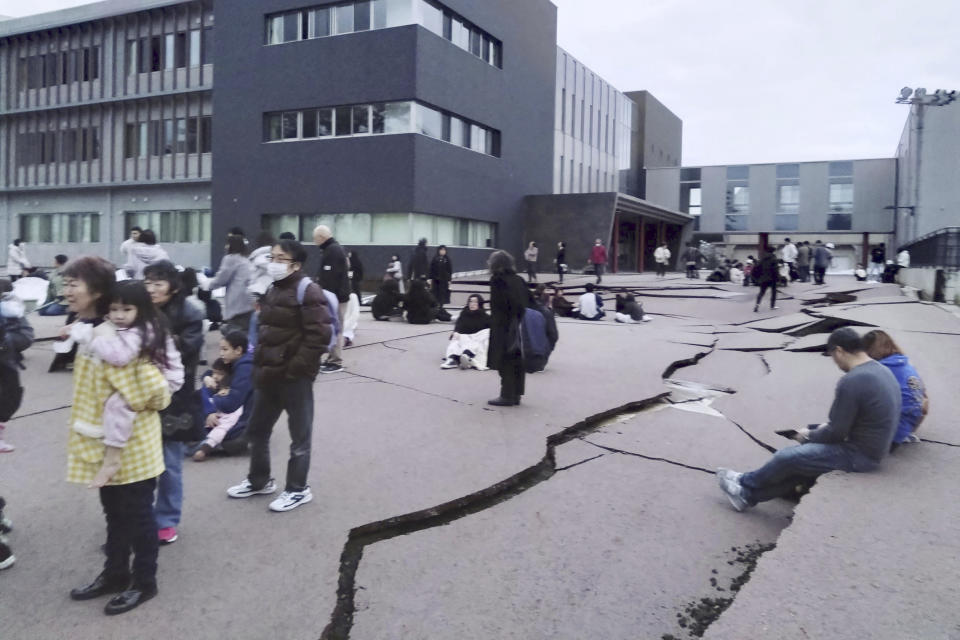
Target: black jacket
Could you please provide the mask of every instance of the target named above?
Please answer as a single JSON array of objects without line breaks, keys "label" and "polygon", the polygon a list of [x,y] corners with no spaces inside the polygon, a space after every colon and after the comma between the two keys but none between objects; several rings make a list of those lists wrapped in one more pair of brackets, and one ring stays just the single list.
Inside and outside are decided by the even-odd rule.
[{"label": "black jacket", "polygon": [[[490,300],[491,314],[491,329],[488,353],[488,367],[499,368],[503,362],[520,357],[520,353],[508,347],[512,337],[511,326],[513,322],[520,323],[530,297],[530,292],[525,282],[514,271],[508,271],[501,274],[495,274],[490,281],[491,296]],[[519,331],[519,325],[513,326]]]},{"label": "black jacket", "polygon": [[768,283],[776,283],[779,278],[779,267],[777,259],[774,255],[769,253],[763,257],[755,268],[751,275],[759,284]]},{"label": "black jacket", "polygon": [[322,252],[317,282],[325,289],[335,294],[339,302],[348,302],[351,289],[348,273],[348,262],[346,253],[342,247],[334,238],[330,238],[320,246]]},{"label": "black jacket", "polygon": [[424,287],[412,287],[404,298],[404,306],[407,322],[411,324],[428,324],[436,319],[439,305],[431,293]]},{"label": "black jacket", "polygon": [[409,267],[408,271],[410,279],[427,279],[429,274],[429,261],[427,253],[427,247],[419,245],[415,249]]},{"label": "black jacket", "polygon": [[444,281],[448,281],[452,280],[452,264],[449,255],[440,255],[435,255],[430,264],[429,275],[430,279]]},{"label": "black jacket", "polygon": [[[179,351],[184,369],[184,382],[181,388],[172,395],[170,406],[160,412],[162,420],[164,416],[172,417],[195,414],[197,399],[195,393],[197,368],[204,342],[203,323],[204,312],[187,300],[185,296],[177,296],[172,299],[161,309],[168,322],[168,328],[176,346]],[[195,430],[178,430],[165,439],[176,441],[186,441],[195,440],[202,432]]]},{"label": "black jacket", "polygon": [[399,287],[396,280],[391,279],[382,282],[378,291],[371,304],[371,311],[372,315],[375,320],[389,320],[391,315],[398,309],[402,301],[402,297],[399,291]]}]

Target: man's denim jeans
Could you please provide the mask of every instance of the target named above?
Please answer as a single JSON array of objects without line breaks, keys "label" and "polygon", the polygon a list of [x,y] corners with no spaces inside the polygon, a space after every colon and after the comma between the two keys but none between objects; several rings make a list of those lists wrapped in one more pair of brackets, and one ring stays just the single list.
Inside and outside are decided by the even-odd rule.
[{"label": "man's denim jeans", "polygon": [[879,464],[848,445],[838,444],[807,443],[779,450],[764,466],[754,471],[744,473],[740,480],[743,490],[742,495],[751,505],[785,495],[799,482],[836,470],[851,472],[873,471]]},{"label": "man's denim jeans", "polygon": [[314,409],[313,381],[304,377],[273,382],[270,386],[257,388],[252,412],[247,428],[251,456],[248,480],[255,489],[263,488],[271,478],[269,440],[274,426],[282,413],[286,410],[291,441],[290,456],[288,461],[285,491],[303,491],[307,486],[307,476],[309,472]]}]

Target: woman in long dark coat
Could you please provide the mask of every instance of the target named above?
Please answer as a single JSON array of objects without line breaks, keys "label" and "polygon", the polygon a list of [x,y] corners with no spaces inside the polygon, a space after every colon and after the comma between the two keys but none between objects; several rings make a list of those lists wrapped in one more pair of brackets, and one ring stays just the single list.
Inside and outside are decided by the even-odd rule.
[{"label": "woman in long dark coat", "polygon": [[519,338],[524,311],[530,298],[529,290],[525,282],[516,274],[514,258],[507,251],[497,251],[490,255],[488,264],[491,274],[490,286],[491,314],[491,327],[488,357],[488,366],[498,370],[501,380],[500,396],[487,402],[495,406],[511,406],[520,404],[520,398],[524,393],[525,374]]}]

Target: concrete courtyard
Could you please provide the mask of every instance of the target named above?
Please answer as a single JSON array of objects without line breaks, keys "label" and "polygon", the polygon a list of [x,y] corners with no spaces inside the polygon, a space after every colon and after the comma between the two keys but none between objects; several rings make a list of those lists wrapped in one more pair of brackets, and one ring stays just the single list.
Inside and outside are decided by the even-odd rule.
[{"label": "concrete courtyard", "polygon": [[[895,287],[833,276],[826,286],[790,284],[777,311],[752,312],[756,289],[671,276],[606,276],[608,310],[615,291],[633,290],[654,321],[641,325],[559,320],[560,341],[546,371],[530,376],[520,408],[487,407],[499,388],[497,373],[439,369],[451,323],[421,326],[373,321],[365,310],[354,347],[344,352],[346,372],[318,378],[311,481],[315,501],[288,514],[270,513],[265,499],[230,500],[224,490],[246,476],[246,457],[184,462],[185,503],[179,541],[160,550],[159,597],[123,616],[105,618],[102,601],[72,602],[67,593],[99,573],[105,528],[96,491],[64,483],[71,375],[45,373],[53,354],[48,340],[28,350],[24,405],[6,433],[18,451],[0,457],[0,489],[16,528],[9,537],[18,562],[0,575],[0,638],[50,640],[198,638],[268,639],[613,639],[960,638],[960,507],[953,494],[960,481],[960,437],[956,375],[960,349],[960,320],[954,308],[914,301]],[[820,354],[830,330],[843,325],[889,330],[922,375],[932,400],[921,443],[903,446],[876,474],[828,474],[798,503],[777,499],[740,514],[733,511],[712,477],[716,466],[752,469],[789,443],[773,430],[824,421],[840,371]],[[272,441],[274,475],[283,477],[289,440],[282,418]],[[62,319],[32,318],[39,337],[52,337]],[[455,282],[454,308],[484,286]],[[566,283],[571,301],[589,278],[575,276]],[[217,335],[208,334],[208,356],[212,361]]]}]

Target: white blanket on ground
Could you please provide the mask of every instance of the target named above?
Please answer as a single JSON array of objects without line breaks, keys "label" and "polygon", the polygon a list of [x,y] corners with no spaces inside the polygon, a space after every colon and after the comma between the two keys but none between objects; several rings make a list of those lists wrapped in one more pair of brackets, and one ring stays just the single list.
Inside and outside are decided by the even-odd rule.
[{"label": "white blanket on ground", "polygon": [[487,356],[490,333],[490,329],[484,329],[480,331],[472,334],[465,334],[453,333],[453,337],[448,342],[446,353],[446,357],[457,356],[462,356],[464,351],[469,351],[473,354],[473,359],[474,367],[479,370],[487,370]]}]

